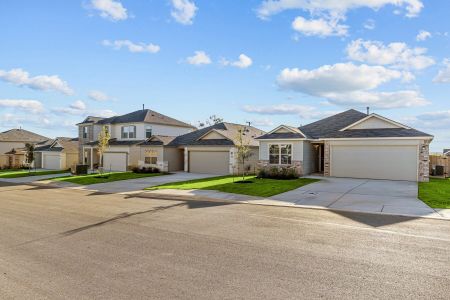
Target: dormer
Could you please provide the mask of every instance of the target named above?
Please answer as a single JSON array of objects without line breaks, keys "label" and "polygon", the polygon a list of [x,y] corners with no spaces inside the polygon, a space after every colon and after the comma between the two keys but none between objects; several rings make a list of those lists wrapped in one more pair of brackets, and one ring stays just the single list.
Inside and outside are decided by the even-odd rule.
[{"label": "dormer", "polygon": [[354,130],[361,129],[411,129],[411,128],[402,124],[381,116],[377,114],[373,113],[366,117],[359,120],[355,122],[344,128],[340,129],[340,131]]}]

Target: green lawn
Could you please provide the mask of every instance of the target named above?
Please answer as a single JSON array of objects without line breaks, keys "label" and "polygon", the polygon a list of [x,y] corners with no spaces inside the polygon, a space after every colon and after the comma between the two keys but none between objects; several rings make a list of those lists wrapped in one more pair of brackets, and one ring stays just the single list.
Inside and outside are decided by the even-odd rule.
[{"label": "green lawn", "polygon": [[101,176],[98,174],[81,175],[75,176],[69,176],[54,178],[51,180],[55,181],[68,182],[83,185],[88,185],[100,183],[104,183],[123,180],[134,179],[148,177],[159,176],[164,175],[168,175],[168,173],[144,173],[122,172],[113,172],[109,173],[105,173]]},{"label": "green lawn", "polygon": [[60,170],[40,171],[36,171],[32,170],[30,171],[26,169],[10,169],[8,170],[2,170],[0,173],[0,178],[15,178],[31,176],[47,175],[56,174],[66,173],[70,171],[68,170]]},{"label": "green lawn", "polygon": [[230,193],[249,195],[253,196],[268,197],[289,191],[314,182],[319,181],[320,180],[304,178],[288,180],[260,179],[253,176],[246,177],[246,180],[249,180],[253,183],[234,183],[233,180],[238,181],[242,179],[241,177],[225,176],[217,177],[202,179],[180,182],[170,183],[158,186],[147,188],[145,190],[172,189],[190,189],[213,190]]},{"label": "green lawn", "polygon": [[429,183],[423,182],[419,183],[419,198],[428,205],[433,208],[445,208],[450,209],[450,179],[439,179],[431,178]]}]

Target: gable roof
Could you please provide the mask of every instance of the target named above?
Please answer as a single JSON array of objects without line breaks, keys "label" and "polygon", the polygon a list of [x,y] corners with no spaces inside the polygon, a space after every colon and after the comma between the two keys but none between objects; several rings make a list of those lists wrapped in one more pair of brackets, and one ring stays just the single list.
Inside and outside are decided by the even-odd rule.
[{"label": "gable roof", "polygon": [[152,137],[139,144],[141,145],[154,146],[158,146],[167,145],[175,139],[177,137],[171,136],[153,135]]},{"label": "gable roof", "polygon": [[350,130],[355,127],[360,124],[364,123],[364,122],[374,118],[382,121],[389,124],[393,127],[377,128],[370,128],[373,129],[383,129],[396,127],[398,128],[411,129],[411,128],[407,126],[387,118],[374,113],[373,113],[369,115],[368,115],[352,124],[349,125],[344,128],[340,129],[340,131]]},{"label": "gable roof", "polygon": [[[190,145],[219,146],[229,145],[231,146],[236,145],[237,141],[237,137],[241,128],[246,127],[246,136],[248,136],[250,140],[249,142],[250,146],[258,146],[257,137],[265,134],[265,132],[256,128],[255,127],[225,122],[222,122],[205,128],[200,129],[190,133],[176,137],[173,141],[168,144],[168,146],[186,146]],[[214,131],[225,137],[224,139],[200,139],[211,131]]]},{"label": "gable roof", "polygon": [[[352,129],[348,127],[356,123],[359,123],[371,116],[353,109],[351,109],[300,127],[298,129],[309,139],[320,139],[351,138],[376,138],[399,137],[423,137],[432,138],[432,136],[428,134],[403,125],[403,127],[395,128],[365,129]],[[283,139],[302,138],[298,135],[287,133],[281,133],[273,134],[266,134],[258,139]],[[386,118],[380,116],[381,118],[386,119]],[[401,124],[396,122],[394,123]]]},{"label": "gable roof", "polygon": [[63,151],[67,153],[71,153],[78,152],[78,138],[62,137],[58,137],[54,139],[46,141],[46,142],[36,146],[35,151],[39,152],[43,151],[47,151],[62,152]]},{"label": "gable roof", "polygon": [[143,109],[126,114],[103,119],[97,121],[96,124],[113,124],[128,123],[143,122],[157,124],[174,126],[190,128],[195,128],[194,126],[159,113],[148,109]]},{"label": "gable roof", "polygon": [[22,129],[11,129],[0,133],[0,142],[21,142],[28,143],[26,142],[34,143],[41,142],[47,140],[48,140],[48,138],[30,131]]},{"label": "gable roof", "polygon": [[[306,135],[302,133],[302,131],[298,128],[286,125],[280,125],[268,133],[261,136],[256,139],[302,139],[306,138]],[[284,128],[288,130],[290,132],[277,132],[280,128]]]},{"label": "gable roof", "polygon": [[91,124],[96,123],[99,121],[105,119],[101,117],[89,116],[87,117],[81,122],[75,125],[87,124]]}]

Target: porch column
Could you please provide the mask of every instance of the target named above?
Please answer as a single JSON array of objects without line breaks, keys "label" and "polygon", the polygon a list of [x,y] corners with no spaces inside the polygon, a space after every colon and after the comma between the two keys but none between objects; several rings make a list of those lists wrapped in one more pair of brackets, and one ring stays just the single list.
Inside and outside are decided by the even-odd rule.
[{"label": "porch column", "polygon": [[90,167],[92,171],[93,169],[93,148],[90,148]]},{"label": "porch column", "polygon": [[189,168],[189,163],[188,159],[189,161],[188,149],[186,146],[184,149],[184,171],[187,172],[188,172]]}]

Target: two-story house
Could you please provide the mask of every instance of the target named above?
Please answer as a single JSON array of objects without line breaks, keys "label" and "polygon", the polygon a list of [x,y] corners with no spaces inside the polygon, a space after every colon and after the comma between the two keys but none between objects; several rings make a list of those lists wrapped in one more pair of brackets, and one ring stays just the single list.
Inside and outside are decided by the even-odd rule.
[{"label": "two-story house", "polygon": [[154,136],[172,138],[192,132],[196,129],[194,126],[172,118],[148,109],[143,109],[123,115],[108,118],[88,117],[82,122],[78,124],[79,132],[79,159],[80,163],[89,165],[92,170],[99,166],[98,143],[98,136],[105,125],[111,136],[109,143],[109,147],[103,158],[103,166],[105,170],[120,171],[124,171],[134,166],[138,166],[140,161],[145,160],[140,151],[140,144]]}]

